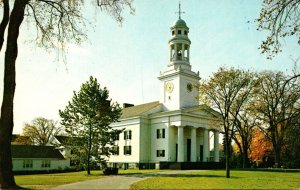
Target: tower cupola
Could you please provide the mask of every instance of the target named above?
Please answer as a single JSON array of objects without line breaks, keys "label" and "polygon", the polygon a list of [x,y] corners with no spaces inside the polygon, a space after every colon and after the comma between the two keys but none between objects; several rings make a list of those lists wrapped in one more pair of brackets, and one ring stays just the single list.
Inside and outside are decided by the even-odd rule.
[{"label": "tower cupola", "polygon": [[182,12],[180,2],[179,4],[179,16],[177,20],[170,29],[171,31],[171,37],[168,43],[170,51],[170,56],[167,68],[164,72],[161,72],[158,78],[162,83],[162,91],[161,102],[163,103],[166,110],[178,110],[184,108],[191,107],[199,105],[198,98],[199,92],[197,87],[200,79],[199,72],[193,72],[191,67],[190,60],[190,48],[191,42],[188,37],[189,29],[185,21],[181,17]]},{"label": "tower cupola", "polygon": [[179,17],[178,19],[170,29],[171,31],[171,39],[169,40],[170,56],[170,66],[177,68],[178,67],[189,70],[191,69],[190,64],[190,57],[189,59],[190,53],[190,48],[191,42],[188,37],[189,32],[189,28],[187,27],[186,22],[182,19],[181,18],[181,14],[185,12],[181,12],[181,6],[179,3],[179,10],[178,15],[179,13]]}]

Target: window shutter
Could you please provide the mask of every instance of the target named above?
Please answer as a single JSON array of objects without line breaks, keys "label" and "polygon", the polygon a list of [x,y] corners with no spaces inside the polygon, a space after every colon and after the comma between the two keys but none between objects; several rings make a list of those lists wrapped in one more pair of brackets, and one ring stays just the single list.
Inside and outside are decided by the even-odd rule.
[{"label": "window shutter", "polygon": [[131,139],[132,133],[131,129],[129,132],[129,139]]},{"label": "window shutter", "polygon": [[160,133],[159,129],[157,129],[157,140],[159,137],[159,133]]},{"label": "window shutter", "polygon": [[165,150],[162,150],[162,157],[165,157]]},{"label": "window shutter", "polygon": [[155,151],[157,152],[157,157],[159,157],[159,150]]},{"label": "window shutter", "polygon": [[117,153],[115,154],[119,155],[119,146],[117,146]]},{"label": "window shutter", "polygon": [[165,129],[162,129],[162,138],[165,138]]},{"label": "window shutter", "polygon": [[124,131],[124,140],[128,139],[126,138],[127,134],[127,131]]},{"label": "window shutter", "polygon": [[129,146],[129,153],[131,156],[131,146]]},{"label": "window shutter", "polygon": [[126,146],[124,146],[124,149],[123,154],[126,155]]}]

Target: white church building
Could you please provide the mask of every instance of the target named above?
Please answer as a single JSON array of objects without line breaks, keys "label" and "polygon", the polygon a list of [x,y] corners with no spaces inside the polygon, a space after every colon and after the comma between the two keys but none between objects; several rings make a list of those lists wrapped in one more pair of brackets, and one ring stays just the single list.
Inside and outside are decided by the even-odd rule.
[{"label": "white church building", "polygon": [[[190,163],[219,162],[219,133],[220,129],[219,124],[219,113],[205,105],[199,105],[198,93],[199,93],[198,85],[200,79],[199,72],[193,72],[190,62],[190,48],[191,42],[188,36],[189,30],[184,20],[182,20],[179,12],[179,18],[171,28],[171,37],[168,43],[170,51],[170,56],[166,71],[160,73],[157,79],[161,81],[160,91],[162,95],[161,100],[135,106],[127,104],[123,110],[122,116],[118,122],[111,124],[114,129],[125,129],[119,136],[115,138],[115,146],[116,154],[110,156],[108,162],[110,166],[119,167],[158,168],[161,163]],[[213,147],[214,153],[210,157],[210,151]],[[213,144],[212,148],[209,143]]]}]

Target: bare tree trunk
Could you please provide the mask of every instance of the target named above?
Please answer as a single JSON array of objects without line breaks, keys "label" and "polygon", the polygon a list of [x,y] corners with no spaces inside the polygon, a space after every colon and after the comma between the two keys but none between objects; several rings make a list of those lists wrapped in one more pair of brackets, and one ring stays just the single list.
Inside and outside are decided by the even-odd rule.
[{"label": "bare tree trunk", "polygon": [[242,158],[243,156],[242,168],[247,168],[249,163],[248,153],[247,150],[245,151],[243,151]]},{"label": "bare tree trunk", "polygon": [[226,150],[225,152],[226,156],[225,154],[226,160],[226,178],[230,178],[230,161],[229,163],[230,159],[230,143],[228,135],[229,137],[229,135],[225,133],[225,146]]},{"label": "bare tree trunk", "polygon": [[1,51],[4,41],[4,34],[9,21],[9,0],[3,0],[3,17],[2,21],[0,25],[0,51]]},{"label": "bare tree trunk", "polygon": [[4,81],[4,85],[3,100],[1,109],[0,128],[0,177],[1,189],[13,189],[17,188],[14,178],[12,167],[11,145],[11,141],[13,128],[13,104],[15,88],[15,66],[16,60],[18,53],[18,48],[17,41],[19,34],[19,29],[24,17],[24,11],[25,7],[29,0],[17,0],[14,4],[13,10],[12,10],[8,29],[7,44],[5,55]]},{"label": "bare tree trunk", "polygon": [[243,158],[244,153],[242,147],[241,143],[239,142],[237,138],[233,138],[233,139],[238,147],[240,152],[239,157],[240,164],[243,166],[244,161]]},{"label": "bare tree trunk", "polygon": [[279,168],[281,165],[281,147],[279,145],[275,145],[277,146],[274,146],[275,158],[275,167]]},{"label": "bare tree trunk", "polygon": [[242,147],[243,151],[242,153],[243,161],[242,166],[243,168],[247,168],[249,165],[249,159],[248,155],[249,145],[250,144],[247,140],[242,143],[243,149]]},{"label": "bare tree trunk", "polygon": [[89,138],[88,153],[87,163],[88,162],[87,174],[90,175],[90,157],[91,153],[92,141],[92,133],[91,124],[89,127]]}]

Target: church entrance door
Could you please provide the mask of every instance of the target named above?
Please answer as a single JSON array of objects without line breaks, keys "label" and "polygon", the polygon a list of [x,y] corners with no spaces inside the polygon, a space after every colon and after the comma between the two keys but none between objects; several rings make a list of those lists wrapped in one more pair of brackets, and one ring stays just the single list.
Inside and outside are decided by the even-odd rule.
[{"label": "church entrance door", "polygon": [[200,145],[200,161],[203,162],[203,145]]},{"label": "church entrance door", "polygon": [[191,139],[187,139],[187,162],[190,162],[191,160]]}]

